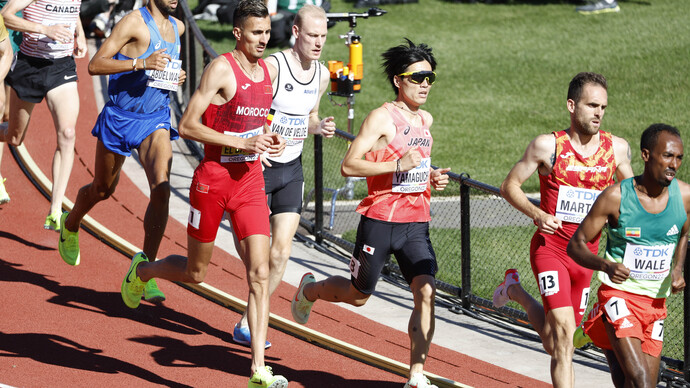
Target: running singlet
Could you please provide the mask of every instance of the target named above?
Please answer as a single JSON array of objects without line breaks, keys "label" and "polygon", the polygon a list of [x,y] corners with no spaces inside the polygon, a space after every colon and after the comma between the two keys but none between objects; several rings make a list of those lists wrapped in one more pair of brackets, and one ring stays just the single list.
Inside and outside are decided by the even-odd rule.
[{"label": "running singlet", "polygon": [[43,34],[31,32],[23,32],[23,40],[20,46],[20,51],[27,56],[49,59],[54,59],[66,57],[73,55],[75,48],[75,41],[73,37],[78,22],[81,0],[36,0],[26,7],[23,12],[24,19],[28,21],[48,26],[59,24],[67,25],[72,38],[69,42],[63,43],[59,43]]},{"label": "running singlet", "polygon": [[269,118],[272,132],[280,134],[286,141],[286,146],[282,155],[276,158],[268,157],[269,160],[281,163],[287,163],[298,158],[302,153],[304,141],[308,136],[309,114],[318,101],[321,67],[317,61],[312,61],[316,69],[311,80],[306,83],[301,83],[294,77],[283,52],[272,55],[277,59],[279,71]]},{"label": "running singlet", "polygon": [[396,134],[393,140],[382,150],[365,153],[365,160],[379,162],[394,161],[400,158],[412,147],[418,147],[422,157],[421,165],[409,171],[367,177],[368,195],[358,206],[357,211],[366,217],[383,221],[400,223],[411,222],[430,222],[430,185],[429,181],[431,162],[430,154],[433,141],[429,128],[421,114],[422,127],[412,127],[392,103],[384,103],[384,107],[389,111],[396,127]]},{"label": "running singlet", "polygon": [[[614,183],[614,174],[616,169],[612,136],[609,132],[599,131],[599,147],[593,155],[585,158],[575,151],[570,142],[569,137],[565,131],[554,132],[556,143],[555,159],[552,171],[548,176],[539,174],[541,199],[540,208],[548,214],[554,215],[562,221],[563,227],[558,229],[553,236],[560,238],[566,245],[602,190]],[[593,245],[598,245],[598,237]]]},{"label": "running singlet", "polygon": [[[237,90],[233,98],[223,105],[210,104],[202,116],[202,123],[220,133],[247,138],[262,134],[271,103],[273,93],[269,73],[263,60],[259,58],[258,63],[264,71],[264,81],[255,82],[249,79],[240,68],[231,53],[223,54],[232,67],[236,80]],[[259,154],[246,151],[226,146],[207,145],[203,148],[205,152],[204,161],[214,161],[222,164],[231,163],[244,163],[248,165],[255,163],[259,158]]]},{"label": "running singlet", "polygon": [[623,263],[630,271],[629,278],[621,284],[612,283],[605,272],[598,272],[598,278],[605,284],[616,289],[653,298],[667,298],[670,294],[672,278],[670,272],[676,245],[681,237],[681,230],[686,220],[687,216],[677,181],[673,180],[668,188],[668,201],[665,209],[657,214],[648,213],[642,206],[635,191],[633,177],[622,181],[620,186],[621,192],[620,215],[617,228],[608,224],[609,232],[605,256],[607,260],[617,263]]},{"label": "running singlet", "polygon": [[[108,93],[111,103],[123,110],[136,113],[148,114],[167,108],[169,104],[169,90],[161,89],[147,86],[150,70],[138,70],[109,75]],[[139,11],[149,30],[150,43],[146,51],[136,58],[148,58],[154,51],[164,48],[174,61],[180,58],[180,41],[177,23],[173,17],[168,18],[173,27],[175,36],[175,42],[169,42],[163,39],[150,12],[143,6]],[[118,52],[113,58],[119,60],[129,60],[133,59]]]}]

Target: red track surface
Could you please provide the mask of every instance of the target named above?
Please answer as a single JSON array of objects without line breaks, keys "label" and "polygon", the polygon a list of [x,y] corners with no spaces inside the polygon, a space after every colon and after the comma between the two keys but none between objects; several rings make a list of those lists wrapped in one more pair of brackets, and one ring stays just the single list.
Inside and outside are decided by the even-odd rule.
[{"label": "red track surface", "polygon": [[[113,386],[161,384],[171,386],[246,386],[249,372],[249,349],[232,343],[229,332],[240,315],[169,282],[158,282],[168,299],[161,307],[144,303],[136,311],[125,307],[119,294],[120,283],[129,265],[129,260],[85,231],[81,232],[81,265],[73,268],[62,262],[57,251],[57,233],[41,228],[50,204],[32,184],[6,150],[1,169],[12,201],[0,208],[0,383],[18,386]],[[290,387],[401,387],[406,379],[313,345],[274,329],[269,329],[269,338],[274,346],[266,352],[266,363],[290,380]],[[408,335],[329,303],[317,303],[309,327],[350,343],[405,363],[409,362]],[[475,387],[540,387],[549,385],[433,344],[426,367],[431,372]],[[98,205],[90,215],[115,233],[141,247],[143,236],[142,218],[149,199],[126,177],[122,176],[114,197]],[[81,108],[77,131],[77,156],[66,196],[73,201],[80,186],[91,182],[95,142],[90,131],[97,115],[92,82],[86,70],[87,60],[78,60],[78,67]],[[38,165],[48,176],[55,143],[54,126],[44,103],[36,107],[25,144]],[[217,248],[205,282],[243,299],[247,292],[244,270],[240,260]],[[186,239],[185,226],[170,218],[159,256],[185,253]],[[271,312],[290,318],[289,302],[295,287],[283,283],[272,297]]]}]

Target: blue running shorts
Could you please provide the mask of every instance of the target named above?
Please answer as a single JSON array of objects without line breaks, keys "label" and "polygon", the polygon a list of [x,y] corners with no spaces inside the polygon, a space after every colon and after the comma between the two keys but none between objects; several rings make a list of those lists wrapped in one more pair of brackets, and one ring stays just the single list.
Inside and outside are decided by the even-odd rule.
[{"label": "blue running shorts", "polygon": [[131,156],[131,150],[139,147],[143,140],[158,129],[163,128],[170,131],[170,139],[175,140],[179,138],[179,134],[177,130],[171,127],[170,116],[170,110],[167,106],[163,109],[149,114],[130,112],[121,109],[109,101],[104,107],[98,117],[95,125],[91,133],[101,141],[107,149],[115,153],[127,156]]}]

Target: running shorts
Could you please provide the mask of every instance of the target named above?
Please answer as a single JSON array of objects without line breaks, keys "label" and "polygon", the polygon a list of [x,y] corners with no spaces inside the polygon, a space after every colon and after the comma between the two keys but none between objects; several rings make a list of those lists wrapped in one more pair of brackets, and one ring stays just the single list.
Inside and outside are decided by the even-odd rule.
[{"label": "running shorts", "polygon": [[635,294],[615,289],[606,285],[601,285],[597,293],[598,299],[583,326],[584,331],[592,340],[595,345],[603,349],[613,350],[604,325],[603,319],[607,320],[613,327],[617,338],[633,337],[640,340],[642,351],[654,357],[660,357],[663,345],[663,328],[664,320],[667,314],[665,303],[665,298],[652,298],[647,296]]},{"label": "running shorts", "polygon": [[250,235],[260,234],[270,236],[269,213],[264,190],[261,162],[257,161],[248,165],[244,163],[232,163],[227,167],[214,161],[202,161],[195,170],[189,193],[190,209],[187,230],[188,235],[203,243],[214,241],[225,211],[229,214],[233,229],[239,242]]},{"label": "running shorts", "polygon": [[415,277],[421,275],[435,276],[438,269],[436,258],[429,236],[429,222],[394,223],[383,221],[362,216],[358,227],[355,246],[350,263],[351,281],[355,288],[361,292],[369,295],[373,293],[380,274],[389,255],[393,253],[406,281],[409,285]]},{"label": "running shorts", "polygon": [[545,313],[556,308],[567,307],[572,307],[576,324],[580,323],[587,308],[593,271],[577,264],[568,256],[566,250],[567,242],[563,245],[547,241],[541,233],[535,233],[531,241],[530,252],[530,260],[533,273],[539,287]]},{"label": "running shorts", "polygon": [[55,59],[48,59],[32,57],[19,52],[17,55],[13,69],[9,73],[7,77],[7,82],[15,91],[20,99],[29,102],[36,103],[40,103],[49,91],[64,84],[77,81],[76,65],[73,57],[71,56]]},{"label": "running shorts", "polygon": [[301,213],[304,184],[303,172],[302,168],[301,157],[287,163],[282,163],[271,161],[272,167],[266,167],[263,173],[264,177],[268,205],[272,215],[283,213]]},{"label": "running shorts", "polygon": [[170,137],[172,141],[180,137],[175,129],[171,127],[170,110],[167,106],[160,110],[149,114],[131,112],[123,110],[116,106],[110,101],[108,101],[99,115],[91,133],[101,141],[107,149],[115,153],[126,156],[131,156],[131,150],[138,148],[145,138],[157,130],[163,128],[170,131]]}]

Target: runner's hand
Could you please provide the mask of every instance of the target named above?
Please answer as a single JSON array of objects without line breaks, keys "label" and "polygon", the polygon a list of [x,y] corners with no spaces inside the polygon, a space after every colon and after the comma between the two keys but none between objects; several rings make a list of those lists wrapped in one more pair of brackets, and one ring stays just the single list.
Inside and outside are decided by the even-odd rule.
[{"label": "runner's hand", "polygon": [[77,58],[82,58],[86,56],[87,52],[87,45],[86,40],[83,34],[78,34],[80,35],[76,36],[75,42],[74,57]]},{"label": "runner's hand", "polygon": [[168,62],[172,59],[170,55],[165,53],[166,49],[165,48],[154,51],[149,57],[145,58],[146,70],[156,70],[160,71],[164,70]]},{"label": "runner's hand", "polygon": [[534,220],[537,226],[539,231],[546,234],[554,234],[556,230],[562,227],[562,223],[560,219],[559,219],[554,216],[544,212]]},{"label": "runner's hand", "polygon": [[679,268],[678,270],[674,269],[672,272],[672,293],[678,293],[682,291],[685,287],[685,282],[684,277],[681,270]]},{"label": "runner's hand", "polygon": [[334,120],[334,117],[330,116],[330,117],[325,118],[321,121],[319,125],[321,130],[320,132],[323,137],[329,138],[333,137],[334,133],[335,133],[336,127]]},{"label": "runner's hand", "polygon": [[449,181],[449,177],[446,173],[450,171],[450,168],[445,168],[441,169],[436,169],[431,171],[430,176],[430,181],[435,190],[440,191],[444,190],[447,185]]},{"label": "runner's hand", "polygon": [[185,82],[186,78],[186,74],[185,70],[181,69],[180,68],[180,72],[178,81],[178,85],[180,85],[180,86]]},{"label": "runner's hand", "polygon": [[271,146],[272,142],[272,138],[268,133],[259,135],[244,139],[244,146],[241,148],[249,152],[262,154]]},{"label": "runner's hand", "polygon": [[262,163],[262,171],[266,170],[265,169],[265,167],[272,167],[272,165],[266,156],[266,154],[262,154],[260,157],[260,159]]},{"label": "runner's hand", "polygon": [[68,43],[74,39],[74,34],[68,24],[54,24],[56,25],[44,26],[46,27],[44,35],[48,37],[58,43]]},{"label": "runner's hand", "polygon": [[621,263],[614,263],[607,260],[607,265],[606,272],[613,283],[620,284],[627,280],[631,271]]},{"label": "runner's hand", "polygon": [[286,142],[279,133],[268,133],[272,138],[272,143],[269,149],[269,156],[274,157],[278,157],[282,155],[286,146]]},{"label": "runner's hand", "polygon": [[408,171],[419,166],[421,163],[421,158],[422,160],[421,154],[419,151],[419,147],[411,147],[401,158],[400,167],[400,171]]}]

